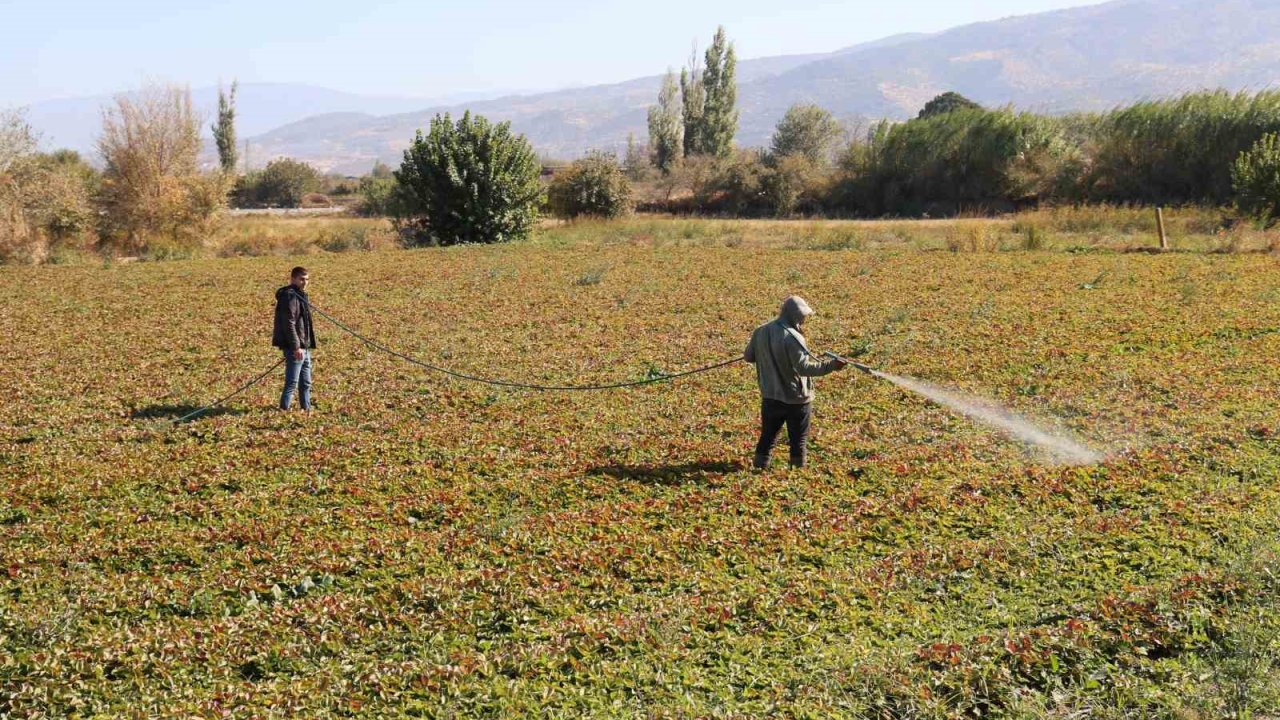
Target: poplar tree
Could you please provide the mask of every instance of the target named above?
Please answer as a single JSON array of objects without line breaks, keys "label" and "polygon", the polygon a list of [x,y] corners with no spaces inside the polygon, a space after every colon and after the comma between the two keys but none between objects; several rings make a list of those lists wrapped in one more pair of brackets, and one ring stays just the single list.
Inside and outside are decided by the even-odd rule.
[{"label": "poplar tree", "polygon": [[663,81],[657,104],[648,109],[648,126],[653,165],[665,174],[669,174],[681,156],[683,143],[682,108],[674,73],[669,70]]},{"label": "poplar tree", "polygon": [[702,68],[695,43],[687,66],[681,70],[680,83],[684,140],[684,157],[705,154],[705,119],[704,115],[707,97]]},{"label": "poplar tree", "polygon": [[227,173],[234,173],[237,162],[237,151],[235,127],[235,97],[238,85],[234,80],[230,87],[230,92],[225,94],[220,86],[217,119],[212,128],[213,135],[217,149],[222,170]]},{"label": "poplar tree", "polygon": [[638,181],[643,179],[649,167],[649,162],[644,149],[636,141],[634,133],[628,133],[627,146],[622,165],[623,171],[629,180]]},{"label": "poplar tree", "polygon": [[731,152],[738,125],[739,113],[736,107],[736,54],[732,44],[728,40],[722,25],[717,31],[712,43],[707,49],[702,80],[705,93],[705,102],[702,121],[699,125],[699,149],[702,153],[726,158]]}]

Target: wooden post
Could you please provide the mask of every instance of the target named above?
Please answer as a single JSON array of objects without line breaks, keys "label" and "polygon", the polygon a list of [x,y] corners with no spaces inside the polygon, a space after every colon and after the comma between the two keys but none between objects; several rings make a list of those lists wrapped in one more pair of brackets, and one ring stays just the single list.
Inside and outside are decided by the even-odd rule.
[{"label": "wooden post", "polygon": [[1160,250],[1165,251],[1169,249],[1165,225],[1163,215],[1162,207],[1158,206],[1156,208],[1156,213],[1157,227],[1159,236]]}]

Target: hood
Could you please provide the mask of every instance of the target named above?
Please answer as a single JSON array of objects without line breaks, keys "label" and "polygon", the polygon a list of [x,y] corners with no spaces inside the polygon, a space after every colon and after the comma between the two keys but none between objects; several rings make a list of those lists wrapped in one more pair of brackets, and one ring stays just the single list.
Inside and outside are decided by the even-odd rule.
[{"label": "hood", "polygon": [[804,299],[798,296],[790,296],[783,301],[779,313],[779,319],[786,325],[793,328],[798,327],[801,321],[805,318],[814,314],[813,310]]},{"label": "hood", "polygon": [[289,291],[295,292],[300,296],[305,299],[307,296],[305,292],[297,289],[292,284],[279,288],[276,292],[276,297],[278,301],[284,299],[291,292]]}]

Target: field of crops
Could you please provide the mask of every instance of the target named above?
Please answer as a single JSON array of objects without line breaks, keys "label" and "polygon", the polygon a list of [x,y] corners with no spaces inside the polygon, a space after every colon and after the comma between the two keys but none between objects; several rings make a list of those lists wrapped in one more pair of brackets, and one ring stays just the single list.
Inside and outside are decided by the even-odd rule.
[{"label": "field of crops", "polygon": [[[1276,663],[1280,623],[1280,416],[1280,275],[1273,255],[931,251],[840,242],[664,241],[647,225],[552,229],[526,245],[0,269],[0,658],[0,715],[105,717],[466,716],[785,717],[1264,717],[1277,706]],[[788,292],[802,293],[819,312],[808,332],[814,347],[852,353],[871,365],[993,398],[1108,453],[1101,466],[1065,467],[887,384],[853,372],[820,379],[809,468],[749,471],[759,400],[747,365],[679,381],[601,394],[534,393],[463,384],[377,353],[319,319],[314,414],[276,412],[276,376],[208,416],[174,428],[170,421],[248,380],[278,359],[269,345],[274,291],[299,260],[311,268],[313,302],[364,333],[434,364],[502,378],[555,383],[637,379],[732,358]]]}]

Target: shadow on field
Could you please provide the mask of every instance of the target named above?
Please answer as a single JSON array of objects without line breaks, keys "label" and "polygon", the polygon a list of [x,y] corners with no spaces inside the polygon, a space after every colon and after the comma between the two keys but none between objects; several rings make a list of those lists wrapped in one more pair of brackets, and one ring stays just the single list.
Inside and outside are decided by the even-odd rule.
[{"label": "shadow on field", "polygon": [[[158,419],[177,420],[205,406],[197,404],[157,404],[135,409],[130,414],[130,418],[135,420]],[[225,407],[218,407],[207,410],[189,421],[224,415],[243,415],[247,411],[240,409],[232,409]]]},{"label": "shadow on field", "polygon": [[588,475],[609,477],[620,480],[630,480],[646,484],[665,485],[677,485],[705,479],[708,474],[726,474],[740,471],[745,468],[741,463],[733,461],[700,461],[673,465],[651,464],[623,465],[609,465],[593,467],[586,471]]}]

